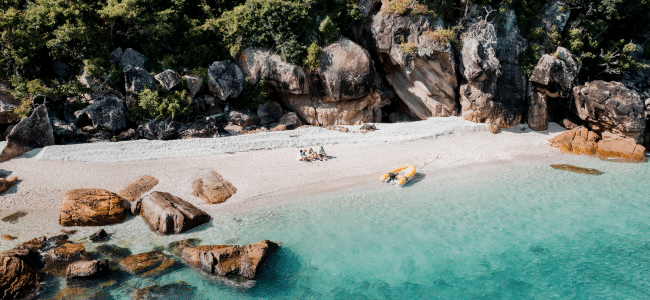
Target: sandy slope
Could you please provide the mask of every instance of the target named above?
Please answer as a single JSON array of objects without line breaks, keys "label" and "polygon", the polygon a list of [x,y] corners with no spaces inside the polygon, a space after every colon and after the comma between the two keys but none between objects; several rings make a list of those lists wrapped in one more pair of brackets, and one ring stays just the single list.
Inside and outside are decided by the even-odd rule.
[{"label": "sandy slope", "polygon": [[[357,126],[348,126],[351,132],[345,133],[314,127],[302,128],[297,130],[223,138],[164,141],[139,141],[46,147],[0,164],[0,169],[20,179],[19,183],[0,197],[0,218],[18,210],[28,211],[29,226],[17,234],[15,226],[0,221],[0,235],[4,228],[20,238],[14,242],[0,241],[0,248],[7,248],[18,242],[36,236],[39,227],[55,232],[62,228],[57,224],[60,199],[65,190],[79,188],[99,188],[117,192],[133,181],[144,175],[150,175],[159,179],[160,183],[155,189],[172,193],[194,204],[214,216],[271,205],[292,197],[355,185],[374,180],[393,167],[406,163],[413,163],[420,173],[431,174],[446,168],[466,164],[515,159],[523,155],[548,156],[560,155],[545,141],[563,130],[560,126],[551,123],[549,131],[535,132],[521,125],[495,135],[487,132],[484,124],[476,124],[455,117],[451,118],[432,118],[426,121],[395,124],[377,124],[377,132],[360,133]],[[191,181],[214,169],[239,190],[226,204],[208,205],[191,194]],[[331,159],[307,163],[296,161],[297,150],[323,144]]]}]

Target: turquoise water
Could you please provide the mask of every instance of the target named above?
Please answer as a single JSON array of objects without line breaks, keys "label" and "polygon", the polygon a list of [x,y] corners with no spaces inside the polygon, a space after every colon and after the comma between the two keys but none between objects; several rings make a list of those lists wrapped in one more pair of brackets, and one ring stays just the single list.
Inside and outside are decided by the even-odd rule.
[{"label": "turquoise water", "polygon": [[[605,162],[592,158],[567,155],[558,160],[537,160],[525,162],[470,166],[430,173],[406,188],[375,183],[349,190],[292,201],[288,204],[214,220],[212,226],[178,238],[201,237],[204,244],[253,243],[263,239],[269,239],[284,244],[269,260],[256,284],[250,288],[237,287],[209,277],[189,268],[183,268],[156,278],[133,279],[103,290],[116,299],[128,299],[132,290],[154,284],[165,284],[184,281],[195,287],[194,299],[548,299],[650,299],[650,200],[649,165]],[[567,163],[602,170],[604,175],[592,176],[551,169],[548,163]],[[179,291],[178,299],[187,295]]]}]

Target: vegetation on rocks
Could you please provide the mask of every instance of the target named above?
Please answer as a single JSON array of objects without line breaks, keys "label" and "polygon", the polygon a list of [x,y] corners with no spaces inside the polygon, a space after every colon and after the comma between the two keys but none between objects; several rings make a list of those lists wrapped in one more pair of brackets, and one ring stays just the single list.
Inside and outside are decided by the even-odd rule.
[{"label": "vegetation on rocks", "polygon": [[242,109],[247,109],[251,111],[256,111],[258,107],[270,101],[270,95],[265,89],[266,84],[266,80],[263,78],[255,84],[250,83],[248,80],[245,83],[244,88],[242,92],[239,97],[238,101],[234,103],[235,107]]},{"label": "vegetation on rocks", "polygon": [[185,90],[181,91],[173,91],[167,92],[159,86],[156,90],[145,89],[138,93],[134,93],[133,97],[134,101],[134,106],[130,113],[130,118],[140,117],[150,119],[171,117],[173,119],[185,117],[191,112],[190,107],[191,101],[187,96]]}]

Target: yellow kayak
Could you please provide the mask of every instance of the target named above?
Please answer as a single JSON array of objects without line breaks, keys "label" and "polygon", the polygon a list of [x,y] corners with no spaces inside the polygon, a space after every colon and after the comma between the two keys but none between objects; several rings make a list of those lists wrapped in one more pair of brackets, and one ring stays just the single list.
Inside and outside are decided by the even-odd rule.
[{"label": "yellow kayak", "polygon": [[413,178],[416,172],[415,170],[415,166],[411,164],[407,164],[399,167],[392,170],[388,173],[382,175],[381,180],[387,183],[397,184],[401,186],[408,182],[409,180]]}]

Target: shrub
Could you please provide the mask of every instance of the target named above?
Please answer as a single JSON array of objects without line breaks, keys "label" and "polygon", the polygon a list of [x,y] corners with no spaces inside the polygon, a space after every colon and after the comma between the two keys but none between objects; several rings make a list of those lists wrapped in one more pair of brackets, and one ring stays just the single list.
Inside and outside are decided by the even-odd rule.
[{"label": "shrub", "polygon": [[190,114],[190,110],[191,101],[186,95],[186,90],[166,92],[160,86],[155,90],[145,89],[138,93],[133,93],[134,102],[134,106],[129,113],[129,116],[132,120],[139,116],[139,117],[151,119],[158,118],[166,118],[171,116],[172,119],[181,118]]},{"label": "shrub", "polygon": [[266,83],[266,79],[262,78],[255,84],[250,83],[247,79],[243,90],[238,99],[234,104],[234,106],[240,109],[247,109],[251,111],[256,111],[258,107],[270,101],[270,97],[265,89]]},{"label": "shrub", "polygon": [[524,74],[526,78],[530,78],[531,75],[538,62],[541,57],[539,53],[540,48],[538,44],[533,43],[526,49],[523,56],[520,60],[521,67]]},{"label": "shrub", "polygon": [[27,116],[28,116],[32,109],[32,100],[29,98],[22,98],[21,101],[21,105],[13,110],[14,113],[18,115],[21,119]]},{"label": "shrub", "polygon": [[306,58],[303,65],[308,71],[313,73],[319,67],[320,63],[318,59],[322,52],[321,48],[314,42],[313,42],[308,49]]},{"label": "shrub", "polygon": [[417,51],[417,47],[415,44],[411,43],[402,43],[400,45],[402,52],[409,54],[413,54]]},{"label": "shrub", "polygon": [[407,13],[410,9],[413,2],[413,0],[389,0],[389,2],[382,8],[386,13],[399,15],[403,15]]},{"label": "shrub", "polygon": [[424,15],[429,14],[429,12],[426,5],[415,2],[413,5],[411,12],[411,16],[415,17],[419,15]]},{"label": "shrub", "polygon": [[338,34],[338,29],[329,16],[328,16],[320,22],[319,29],[319,33],[320,31],[324,40],[325,44],[328,44],[332,42],[337,38]]},{"label": "shrub", "polygon": [[455,33],[453,30],[449,29],[437,29],[433,31],[428,31],[424,33],[425,37],[429,39],[430,41],[442,44],[445,44],[449,42],[453,42],[455,39]]}]

